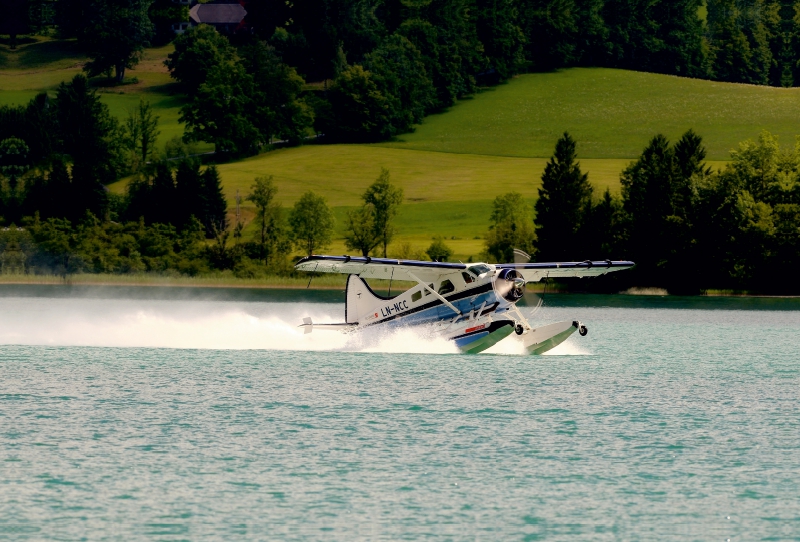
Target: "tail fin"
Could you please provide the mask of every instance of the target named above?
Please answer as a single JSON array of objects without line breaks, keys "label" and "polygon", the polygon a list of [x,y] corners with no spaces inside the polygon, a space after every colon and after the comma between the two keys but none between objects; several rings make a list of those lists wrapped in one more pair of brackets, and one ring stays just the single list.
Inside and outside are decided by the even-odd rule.
[{"label": "tail fin", "polygon": [[381,303],[382,299],[374,294],[367,284],[358,275],[349,275],[347,283],[346,292],[345,321],[348,323],[358,323],[364,320],[370,319],[376,307]]}]

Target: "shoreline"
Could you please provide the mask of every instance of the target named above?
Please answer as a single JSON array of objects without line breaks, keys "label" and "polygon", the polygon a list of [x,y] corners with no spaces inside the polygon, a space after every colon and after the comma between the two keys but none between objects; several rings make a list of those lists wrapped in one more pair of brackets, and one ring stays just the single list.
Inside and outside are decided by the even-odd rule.
[{"label": "shoreline", "polygon": [[[66,277],[53,275],[0,275],[0,286],[71,286],[104,287],[162,288],[238,289],[291,290],[313,290],[326,291],[345,290],[347,281],[344,276],[334,275],[311,278],[310,285],[308,279],[302,278],[271,276],[258,279],[240,279],[229,277],[168,277],[148,275],[112,275],[79,274]],[[640,297],[691,297],[695,298],[710,297],[768,298],[779,299],[800,299],[800,295],[761,294],[742,291],[718,290],[709,290],[701,294],[685,296],[670,294],[665,289],[633,287],[620,292],[585,292],[551,286],[547,288],[547,294],[583,294]],[[389,281],[375,280],[374,285],[375,289],[388,290]],[[531,293],[540,294],[544,291],[544,287],[528,288]]]}]

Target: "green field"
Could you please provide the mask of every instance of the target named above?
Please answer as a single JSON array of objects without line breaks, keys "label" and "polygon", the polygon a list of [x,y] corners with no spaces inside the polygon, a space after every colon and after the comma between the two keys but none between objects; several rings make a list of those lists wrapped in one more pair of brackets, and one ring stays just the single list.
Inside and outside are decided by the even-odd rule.
[{"label": "green field", "polygon": [[[535,201],[543,168],[558,138],[566,129],[577,139],[579,158],[598,195],[607,188],[618,194],[620,171],[639,154],[651,136],[661,131],[674,140],[691,127],[704,137],[713,166],[720,167],[740,140],[756,137],[763,128],[780,135],[784,144],[792,143],[800,128],[800,90],[720,83],[620,70],[584,68],[521,76],[462,101],[445,113],[429,116],[414,133],[402,135],[395,141],[372,145],[311,145],[266,153],[249,159],[219,166],[232,216],[237,190],[244,197],[256,176],[273,175],[280,189],[279,200],[288,208],[307,189],[325,195],[339,218],[333,252],[344,253],[343,236],[346,212],[359,204],[362,191],[378,176],[381,166],[390,170],[393,181],[404,188],[406,200],[398,219],[398,242],[409,242],[417,248],[426,248],[435,236],[446,237],[460,260],[479,254],[487,228],[491,202],[497,195],[514,190]],[[84,59],[70,42],[44,40],[22,46],[15,52],[0,46],[0,103],[24,103],[40,91],[53,92],[60,82],[79,74]],[[170,47],[148,50],[138,68],[127,73],[138,83],[98,89],[113,114],[121,118],[143,97],[151,102],[161,118],[161,144],[184,131],[177,118],[182,101],[163,64]],[[241,214],[246,221],[252,217],[252,207],[244,201]],[[113,192],[124,192],[126,180],[110,186]]]},{"label": "green field", "polygon": [[446,113],[427,117],[414,133],[400,136],[399,141],[381,144],[387,147],[430,151],[524,157],[548,157],[552,152],[556,140],[566,129],[577,140],[579,155],[584,158],[631,158],[637,156],[652,136],[660,132],[674,140],[691,127],[703,137],[709,152],[708,159],[727,160],[730,150],[743,140],[756,137],[761,130],[766,129],[779,136],[784,144],[793,144],[795,136],[800,134],[800,88],[781,88],[716,82],[663,75],[602,68],[576,68],[556,72],[524,75],[461,102]]},{"label": "green field", "polygon": [[[25,104],[38,93],[43,91],[55,96],[55,90],[62,81],[68,81],[77,74],[82,72],[82,66],[88,59],[77,51],[74,41],[42,39],[34,43],[23,45],[13,52],[7,47],[0,47],[0,104]],[[97,85],[103,101],[109,106],[111,113],[121,119],[127,117],[127,112],[138,104],[140,97],[150,102],[160,119],[161,134],[158,141],[162,145],[173,137],[183,135],[183,126],[178,122],[179,110],[182,102],[163,62],[167,54],[172,51],[172,45],[147,50],[137,68],[126,71],[126,79],[136,78],[139,82],[113,87],[102,87],[106,82],[102,76],[92,81]],[[211,149],[209,145],[203,145],[204,150]]]},{"label": "green field", "polygon": [[[434,236],[444,236],[462,259],[477,255],[483,246],[480,238],[487,230],[492,200],[500,193],[517,190],[534,202],[546,160],[541,158],[515,158],[414,151],[358,145],[309,145],[298,148],[278,150],[241,161],[219,166],[230,211],[234,212],[237,189],[242,197],[248,193],[255,177],[272,175],[279,187],[279,199],[284,206],[290,206],[308,189],[325,196],[333,207],[338,219],[338,236],[343,237],[347,211],[360,203],[360,195],[378,176],[382,167],[390,169],[392,181],[403,188],[406,202],[401,208],[398,224],[401,241],[407,241],[420,248],[426,248]],[[619,172],[630,161],[617,159],[605,160],[582,160],[599,194],[608,187],[616,193],[619,189]],[[249,221],[253,210],[249,202],[242,202],[242,217]],[[111,186],[112,192],[123,193],[127,181],[121,181]],[[333,247],[338,252],[344,251],[344,244],[340,241]]]}]

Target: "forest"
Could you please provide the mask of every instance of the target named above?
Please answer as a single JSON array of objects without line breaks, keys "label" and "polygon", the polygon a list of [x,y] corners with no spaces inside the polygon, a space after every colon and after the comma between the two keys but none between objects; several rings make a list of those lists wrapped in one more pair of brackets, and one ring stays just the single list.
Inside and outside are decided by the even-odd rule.
[{"label": "forest", "polygon": [[[193,155],[194,142],[213,144],[213,162],[235,160],[280,146],[385,141],[412,130],[426,117],[518,74],[577,66],[611,67],[731,82],[785,87],[800,86],[800,3],[770,0],[436,0],[413,2],[366,0],[250,0],[242,29],[227,36],[204,24],[173,36],[169,25],[187,18],[186,8],[165,0],[30,0],[0,27],[13,46],[20,35],[46,31],[76,42],[90,58],[82,74],[23,105],[0,105],[0,172],[2,176],[0,258],[4,272],[70,273],[81,272],[127,273],[144,271],[193,275],[226,270],[244,278],[291,272],[292,254],[320,251],[330,243],[334,218],[324,199],[309,191],[289,210],[274,203],[278,186],[268,177],[255,178],[246,199],[256,206],[255,226],[244,239],[244,224],[228,209],[217,168]],[[611,284],[614,288],[632,284],[665,287],[674,292],[693,293],[713,289],[785,293],[796,288],[772,277],[788,275],[800,258],[800,149],[782,149],[770,133],[742,143],[720,171],[706,165],[702,137],[690,131],[673,143],[658,133],[621,174],[622,195],[595,193],[577,158],[580,144],[565,132],[545,170],[534,207],[515,192],[496,196],[481,259],[508,262],[515,247],[540,260],[625,258],[637,261],[637,270]],[[96,90],[97,77],[121,85],[147,46],[172,40],[175,48],[164,63],[183,97],[184,136],[157,147],[158,117],[144,99],[122,122],[111,116]],[[452,255],[444,239],[437,239],[423,252],[392,244],[403,194],[385,170],[363,196],[363,205],[347,214],[347,248],[365,254],[446,259]],[[124,196],[109,193],[106,185],[128,175],[133,177]]]}]

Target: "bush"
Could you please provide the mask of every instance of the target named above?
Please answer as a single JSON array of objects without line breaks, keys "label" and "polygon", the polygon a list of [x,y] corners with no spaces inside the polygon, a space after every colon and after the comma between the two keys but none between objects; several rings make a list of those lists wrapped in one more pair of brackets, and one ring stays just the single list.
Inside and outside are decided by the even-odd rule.
[{"label": "bush", "polygon": [[449,260],[453,253],[452,249],[444,243],[444,241],[440,238],[436,238],[427,250],[427,254],[431,260],[439,262],[445,262]]}]

